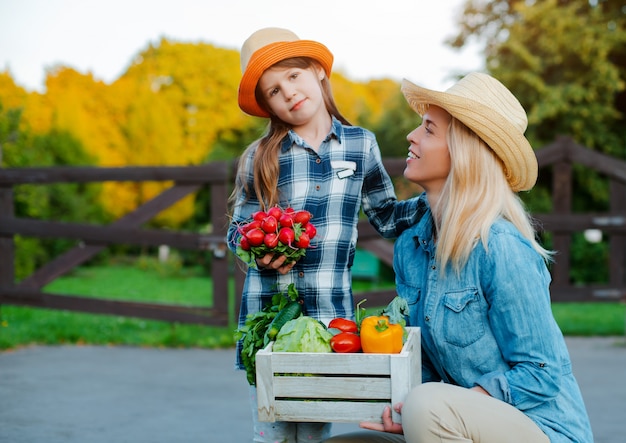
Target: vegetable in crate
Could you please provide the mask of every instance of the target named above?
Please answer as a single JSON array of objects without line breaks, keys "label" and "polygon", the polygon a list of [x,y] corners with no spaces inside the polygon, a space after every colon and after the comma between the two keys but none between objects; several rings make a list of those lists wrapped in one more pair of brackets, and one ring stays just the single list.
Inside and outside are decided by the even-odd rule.
[{"label": "vegetable in crate", "polygon": [[358,326],[356,322],[345,318],[336,318],[331,320],[328,326],[329,329],[336,329],[342,332],[358,333]]},{"label": "vegetable in crate", "polygon": [[278,323],[273,325],[275,319],[279,318],[287,308],[293,309],[293,303],[298,304],[299,295],[293,283],[288,286],[286,295],[282,293],[278,293],[273,296],[271,303],[267,305],[259,312],[248,314],[244,326],[236,330],[235,335],[235,340],[242,340],[241,361],[245,367],[248,384],[256,386],[256,354],[258,350],[262,349],[267,345],[266,340],[266,335],[269,329],[273,326],[279,327]]},{"label": "vegetable in crate", "polygon": [[288,322],[282,327],[277,336],[272,351],[277,352],[332,352],[330,342],[332,335],[322,323],[312,317],[302,316]]},{"label": "vegetable in crate", "polygon": [[251,267],[256,267],[256,259],[263,257],[269,253],[276,255],[283,255],[287,257],[285,263],[290,263],[296,261],[305,255],[311,241],[317,233],[317,229],[311,222],[311,213],[304,210],[297,211],[290,207],[283,210],[276,205],[266,212],[258,211],[253,214],[251,219],[239,228],[239,236],[236,252],[239,257]]},{"label": "vegetable in crate", "polygon": [[339,353],[352,353],[359,352],[361,348],[360,338],[358,334],[358,327],[357,322],[344,318],[336,318],[331,320],[328,326],[328,330],[334,335],[329,342],[333,351]]},{"label": "vegetable in crate", "polygon": [[361,351],[361,342],[360,337],[357,333],[351,332],[341,332],[331,337],[330,344],[333,351],[339,353],[356,353]]},{"label": "vegetable in crate", "polygon": [[279,332],[286,323],[300,316],[302,312],[302,304],[300,300],[292,300],[280,310],[267,329],[264,340],[264,344],[267,345],[271,341],[275,340]]},{"label": "vegetable in crate", "polygon": [[360,335],[363,352],[368,353],[384,353],[393,354],[401,352],[406,337],[405,318],[409,311],[407,301],[399,297],[395,297],[381,313],[381,315],[371,316],[366,317],[361,321],[360,328]]}]

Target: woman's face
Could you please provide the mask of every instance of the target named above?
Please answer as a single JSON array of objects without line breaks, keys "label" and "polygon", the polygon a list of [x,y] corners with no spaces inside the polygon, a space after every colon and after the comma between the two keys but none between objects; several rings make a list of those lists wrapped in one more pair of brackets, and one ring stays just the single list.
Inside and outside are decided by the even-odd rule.
[{"label": "woman's face", "polygon": [[451,163],[447,140],[447,132],[451,117],[449,113],[438,106],[430,105],[427,112],[423,116],[422,124],[408,134],[407,139],[410,143],[404,176],[410,181],[420,185],[427,192],[440,192],[444,185],[451,168]]},{"label": "woman's face", "polygon": [[277,117],[294,127],[304,126],[322,113],[327,113],[319,80],[325,75],[322,68],[310,68],[306,69],[294,67],[274,67],[268,68],[259,79],[258,87],[264,99],[271,110]]}]

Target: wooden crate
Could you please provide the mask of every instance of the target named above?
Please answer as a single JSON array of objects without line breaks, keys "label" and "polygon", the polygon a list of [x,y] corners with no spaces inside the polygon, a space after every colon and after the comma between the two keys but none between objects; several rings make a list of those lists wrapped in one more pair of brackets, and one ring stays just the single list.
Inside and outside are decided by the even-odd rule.
[{"label": "wooden crate", "polygon": [[[257,353],[256,358],[257,393],[259,420],[268,422],[281,421],[316,422],[380,422],[384,407],[403,401],[410,390],[421,382],[421,354],[420,329],[408,327],[408,337],[400,354],[341,353],[306,353],[272,352],[272,344]],[[401,422],[401,416],[393,411],[394,422]]]}]

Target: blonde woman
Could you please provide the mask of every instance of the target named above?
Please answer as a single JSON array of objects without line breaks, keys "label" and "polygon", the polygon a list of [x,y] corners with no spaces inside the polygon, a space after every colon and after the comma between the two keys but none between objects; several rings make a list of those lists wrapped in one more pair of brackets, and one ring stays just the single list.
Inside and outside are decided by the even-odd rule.
[{"label": "blonde woman", "polygon": [[403,404],[393,406],[402,414],[402,424],[392,422],[389,407],[384,411],[382,423],[361,423],[362,427],[380,432],[364,432],[332,438],[327,442],[484,442],[502,443],[529,442],[593,442],[592,431],[563,336],[552,315],[550,304],[550,275],[546,266],[551,256],[536,240],[531,220],[516,192],[533,188],[537,177],[537,160],[524,134],[527,123],[525,111],[509,90],[493,77],[480,73],[471,73],[445,92],[428,90],[405,80],[401,88],[409,104],[422,118],[421,124],[406,137],[410,145],[404,176],[425,189],[420,199],[421,220],[398,238],[393,252],[398,294],[409,302],[410,325],[422,327],[422,384],[410,393]]}]

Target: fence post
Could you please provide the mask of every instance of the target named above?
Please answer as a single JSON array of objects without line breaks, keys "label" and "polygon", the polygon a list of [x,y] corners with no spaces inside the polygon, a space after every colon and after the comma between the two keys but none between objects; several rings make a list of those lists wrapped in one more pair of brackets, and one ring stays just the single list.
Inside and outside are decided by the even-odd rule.
[{"label": "fence post", "polygon": [[[610,235],[609,245],[609,249],[611,256],[609,260],[609,271],[610,285],[614,287],[626,287],[626,234],[620,233],[614,233]],[[613,179],[610,183],[610,209],[611,213],[618,213],[623,214],[621,223],[626,225],[626,183]]]},{"label": "fence post", "polygon": [[[225,248],[212,250],[211,267],[213,290],[213,308],[217,311],[225,314],[229,324],[232,317],[229,313],[229,262],[227,254],[227,249]],[[214,235],[222,235],[226,238],[227,222],[227,207],[228,191],[226,183],[218,184],[211,184],[211,222]]]},{"label": "fence post", "polygon": [[[0,237],[0,286],[11,287],[15,285],[15,276],[14,253],[15,249],[13,236]],[[12,185],[0,186],[0,214],[3,214],[7,217],[14,217],[13,191]],[[2,168],[2,146],[0,143],[0,168]]]},{"label": "fence post", "polygon": [[[566,215],[571,213],[571,208],[572,192],[571,188],[572,176],[572,164],[565,162],[558,162],[553,167],[553,213]],[[557,251],[553,268],[553,279],[555,286],[568,286],[570,282],[570,247],[571,237],[569,233],[564,233],[555,232],[553,238],[553,250]]]}]

